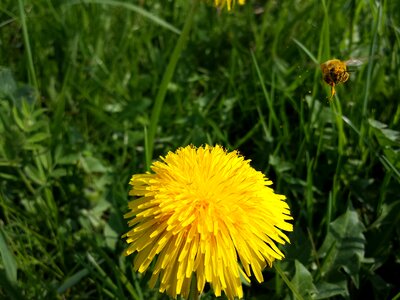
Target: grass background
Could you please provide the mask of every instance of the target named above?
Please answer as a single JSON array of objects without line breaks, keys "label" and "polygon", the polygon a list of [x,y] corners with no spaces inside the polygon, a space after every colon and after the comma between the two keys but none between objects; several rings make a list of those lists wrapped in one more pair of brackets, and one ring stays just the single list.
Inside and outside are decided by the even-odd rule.
[{"label": "grass background", "polygon": [[[272,180],[276,191],[287,196],[295,221],[290,246],[285,246],[286,259],[264,272],[265,282],[244,287],[246,299],[305,299],[348,298],[400,299],[399,231],[400,225],[400,5],[398,1],[357,1],[353,0],[319,1],[251,1],[229,13],[200,2],[191,16],[192,1],[108,1],[2,0],[0,7],[0,299],[169,299],[146,285],[150,274],[139,275],[131,270],[132,259],[121,256],[125,245],[120,236],[128,230],[123,215],[127,210],[129,176],[145,171],[150,160],[184,145],[220,144],[229,149],[237,149]],[[329,103],[330,89],[323,82],[318,63],[334,57],[342,59],[359,58],[366,62],[350,74],[350,80],[337,88],[337,96]],[[185,39],[182,29],[188,18],[192,23]],[[202,299],[212,299],[212,292],[208,290]]]}]

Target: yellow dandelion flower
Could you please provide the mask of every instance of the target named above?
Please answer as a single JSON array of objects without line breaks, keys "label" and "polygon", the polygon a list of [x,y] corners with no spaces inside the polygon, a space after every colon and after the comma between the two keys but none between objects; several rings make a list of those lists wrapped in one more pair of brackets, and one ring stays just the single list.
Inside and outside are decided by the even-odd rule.
[{"label": "yellow dandelion flower", "polygon": [[[214,5],[218,8],[224,8],[222,7],[227,6],[227,9],[230,10],[234,5],[236,1],[237,0],[214,0]],[[240,5],[244,5],[245,4],[245,0],[238,0],[238,1]]]},{"label": "yellow dandelion flower", "polygon": [[250,162],[239,155],[237,151],[227,152],[220,146],[212,147],[207,145],[199,148],[192,146],[180,148],[174,153],[170,152],[160,161],[153,163],[151,168],[154,173],[132,175],[130,183],[133,187],[129,194],[138,198],[129,203],[130,212],[125,215],[131,230],[123,236],[129,245],[124,254],[129,255],[135,252],[134,269],[143,273],[154,262],[151,267],[153,272],[150,282],[151,288],[159,281],[159,292],[165,292],[175,298],[178,294],[187,297],[189,293],[192,274],[196,274],[197,282],[197,289],[201,294],[206,282],[210,283],[216,296],[220,296],[223,291],[229,299],[243,298],[241,277],[249,282],[252,272],[259,283],[263,281],[262,270],[276,259],[280,260],[285,256],[275,244],[289,242],[288,238],[281,230],[292,231],[293,227],[288,221],[292,219],[285,196],[277,194],[268,186],[272,184],[264,175],[251,167]]}]

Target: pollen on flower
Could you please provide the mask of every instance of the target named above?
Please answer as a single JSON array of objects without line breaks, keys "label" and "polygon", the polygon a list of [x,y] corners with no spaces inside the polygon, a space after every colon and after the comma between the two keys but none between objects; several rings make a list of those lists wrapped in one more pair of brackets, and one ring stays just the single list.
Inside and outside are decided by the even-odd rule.
[{"label": "pollen on flower", "polygon": [[224,292],[229,299],[243,298],[241,277],[249,282],[252,273],[258,282],[263,282],[262,270],[267,266],[271,266],[274,260],[285,257],[276,245],[290,241],[282,231],[292,231],[290,211],[283,195],[277,194],[268,186],[272,184],[262,173],[252,168],[249,161],[240,156],[237,151],[227,152],[220,146],[211,147],[207,145],[199,148],[188,146],[169,153],[159,161],[152,163],[152,173],[133,175],[130,181],[132,188],[129,194],[137,197],[129,203],[130,211],[125,215],[131,230],[124,235],[128,244],[125,255],[135,254],[134,269],[140,272],[146,271],[152,262],[152,276],[149,284],[153,287],[158,284],[159,290],[173,297],[180,295],[186,298],[189,294],[192,274],[196,274],[197,289],[201,294],[207,282],[211,285],[216,296],[220,296]]}]

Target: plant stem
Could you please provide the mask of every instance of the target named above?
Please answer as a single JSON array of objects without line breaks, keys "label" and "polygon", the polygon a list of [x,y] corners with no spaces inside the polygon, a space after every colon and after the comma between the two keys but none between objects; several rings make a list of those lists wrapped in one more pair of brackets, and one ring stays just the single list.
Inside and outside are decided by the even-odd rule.
[{"label": "plant stem", "polygon": [[38,86],[35,70],[34,66],[33,61],[29,37],[26,21],[26,19],[24,7],[24,1],[22,0],[18,0],[19,6],[19,11],[21,24],[23,33],[24,42],[26,49],[29,69],[29,74],[28,72],[30,84],[32,84],[36,91],[37,92],[39,91]]},{"label": "plant stem", "polygon": [[194,0],[192,3],[189,14],[188,14],[181,34],[179,38],[173,51],[166,69],[164,74],[159,88],[156,97],[151,116],[147,139],[148,143],[148,148],[146,148],[146,162],[147,170],[149,170],[154,149],[154,141],[156,133],[158,123],[160,115],[166,94],[168,86],[171,81],[173,75],[179,58],[182,51],[188,39],[195,12],[198,0]]}]

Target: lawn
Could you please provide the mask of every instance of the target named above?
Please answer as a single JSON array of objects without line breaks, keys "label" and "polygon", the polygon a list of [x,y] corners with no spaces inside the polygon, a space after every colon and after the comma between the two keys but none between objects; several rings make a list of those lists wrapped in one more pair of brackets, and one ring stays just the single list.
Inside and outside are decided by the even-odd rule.
[{"label": "lawn", "polygon": [[[125,257],[127,224],[129,181],[133,174],[146,172],[153,161],[183,146],[221,145],[229,151],[237,150],[272,181],[275,192],[286,196],[293,218],[294,231],[287,233],[291,243],[280,247],[286,258],[263,270],[264,282],[258,284],[253,275],[251,284],[243,284],[244,299],[400,299],[400,2],[395,0],[249,1],[230,10],[214,8],[213,1],[179,0],[120,0],[2,0],[0,4],[0,299],[171,299],[148,285],[152,272],[138,273],[132,267],[135,254]],[[361,60],[361,65],[349,68],[349,80],[336,86],[336,95],[330,100],[331,88],[323,81],[320,64],[332,58]],[[213,291],[207,284],[201,299],[215,299]]]}]

